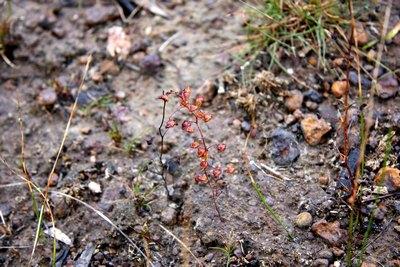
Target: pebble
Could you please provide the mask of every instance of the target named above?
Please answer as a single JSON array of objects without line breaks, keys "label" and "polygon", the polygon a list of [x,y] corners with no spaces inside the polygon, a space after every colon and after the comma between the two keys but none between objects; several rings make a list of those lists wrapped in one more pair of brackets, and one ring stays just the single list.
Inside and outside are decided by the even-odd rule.
[{"label": "pebble", "polygon": [[400,187],[400,170],[396,168],[390,167],[385,167],[380,169],[378,173],[375,177],[374,179],[375,185],[382,186],[382,185],[386,186],[389,192],[392,193],[392,192],[399,191]]},{"label": "pebble", "polygon": [[313,66],[317,66],[318,62],[318,60],[315,56],[311,56],[310,58],[309,56],[308,63]]},{"label": "pebble", "polygon": [[161,216],[161,221],[167,225],[171,225],[175,224],[177,215],[177,213],[176,209],[170,206],[168,206],[162,211]]},{"label": "pebble", "polygon": [[304,116],[301,110],[299,109],[295,110],[293,113],[294,117],[298,120],[301,120]]},{"label": "pebble", "polygon": [[49,182],[49,186],[52,187],[56,186],[58,184],[59,178],[59,177],[56,173],[52,173],[52,175],[50,177]]},{"label": "pebble", "polygon": [[344,242],[345,240],[346,234],[346,230],[341,229],[339,221],[329,222],[325,221],[327,220],[322,219],[312,225],[312,231],[317,235],[322,238],[325,242],[331,245],[337,246]]},{"label": "pebble", "polygon": [[281,166],[288,165],[296,161],[300,155],[300,152],[296,138],[293,134],[283,129],[279,128],[272,132],[271,137],[271,156],[273,160],[276,164]]},{"label": "pebble", "polygon": [[251,130],[251,126],[249,122],[247,121],[242,121],[241,126],[242,130],[246,132],[249,132]]},{"label": "pebble", "polygon": [[314,102],[310,101],[306,101],[306,102],[305,104],[308,109],[314,111],[312,110],[316,110],[318,108],[318,104]]},{"label": "pebble", "polygon": [[160,69],[162,66],[162,62],[160,57],[156,54],[148,54],[150,55],[146,55],[143,59],[140,60],[139,65],[141,69],[141,70],[144,74],[153,75],[157,73]]},{"label": "pebble", "polygon": [[284,117],[284,121],[286,125],[291,125],[296,122],[297,119],[296,118],[293,114],[289,114],[285,116]]},{"label": "pebble", "polygon": [[325,249],[318,252],[317,257],[329,260],[330,261],[334,260],[333,259],[333,255],[332,251],[328,249]]},{"label": "pebble", "polygon": [[339,117],[337,109],[332,105],[327,102],[323,102],[325,103],[320,104],[317,109],[320,116],[322,118],[328,122],[329,122],[332,127],[336,126],[339,121]]},{"label": "pebble", "polygon": [[347,81],[336,81],[332,84],[331,89],[332,93],[338,98],[342,97],[346,92],[347,90]]},{"label": "pebble", "polygon": [[119,13],[117,9],[113,6],[109,6],[93,5],[95,6],[86,9],[84,14],[85,20],[86,25],[91,26],[93,26],[107,22],[107,21],[115,19],[119,17]]},{"label": "pebble", "polygon": [[115,97],[119,100],[124,100],[126,97],[126,93],[123,91],[118,91],[115,93]]},{"label": "pebble", "polygon": [[356,41],[358,45],[361,46],[366,45],[364,44],[368,43],[369,37],[369,35],[365,29],[362,23],[358,22],[359,23],[356,23],[354,31],[353,38],[354,44]]},{"label": "pebble", "polygon": [[232,124],[235,129],[240,129],[241,127],[241,121],[238,119],[234,119],[232,122]]},{"label": "pebble", "polygon": [[329,265],[329,261],[326,259],[318,259],[314,261],[312,265],[312,266],[317,267],[328,267]]},{"label": "pebble", "polygon": [[310,226],[312,222],[312,215],[308,212],[302,212],[296,216],[295,222],[296,226],[301,227],[299,228],[304,228]]},{"label": "pebble", "polygon": [[120,70],[117,64],[115,64],[115,62],[111,60],[105,60],[100,63],[99,71],[101,75],[105,74],[116,75],[118,74]]},{"label": "pebble", "polygon": [[51,107],[52,106],[56,103],[57,99],[57,95],[54,89],[52,88],[49,88],[45,89],[40,92],[37,100],[38,100],[39,105],[47,107]]},{"label": "pebble", "polygon": [[[353,71],[349,71],[349,80],[352,85],[357,86],[358,86],[358,76],[357,72]],[[364,75],[362,75],[360,76],[361,80],[361,84],[364,90],[365,89],[369,89],[371,85],[371,81]]]},{"label": "pebble", "polygon": [[320,185],[325,186],[327,186],[329,183],[329,176],[325,175],[322,175],[318,177],[318,181]]},{"label": "pebble", "polygon": [[399,234],[400,232],[400,225],[395,225],[394,228]]},{"label": "pebble", "polygon": [[304,137],[308,144],[312,145],[316,145],[320,143],[321,143],[322,139],[323,136],[331,130],[331,128],[330,124],[323,119],[318,119],[317,115],[311,114],[307,114],[301,122],[301,126],[303,133]]},{"label": "pebble", "polygon": [[63,27],[60,26],[62,25],[58,26],[57,26],[53,28],[51,32],[52,32],[53,35],[60,39],[64,38],[66,34],[66,32]]},{"label": "pebble", "polygon": [[292,112],[296,110],[301,108],[303,100],[303,94],[298,90],[290,90],[292,91],[287,91],[285,94],[285,105],[288,110]]},{"label": "pebble", "polygon": [[85,126],[81,128],[80,127],[80,132],[85,135],[87,135],[91,133],[92,131],[92,130],[89,126]]},{"label": "pebble", "polygon": [[374,218],[378,221],[382,221],[384,218],[387,212],[387,209],[384,203],[381,203],[378,207],[372,210],[373,218]]},{"label": "pebble", "polygon": [[93,181],[90,181],[88,185],[89,190],[93,193],[96,194],[100,194],[102,191],[101,186],[100,184]]},{"label": "pebble", "polygon": [[377,94],[379,98],[384,99],[389,99],[395,97],[399,90],[399,85],[397,80],[393,75],[389,74],[390,75],[386,75],[383,79],[379,79],[376,89]]},{"label": "pebble", "polygon": [[310,89],[303,94],[303,95],[305,99],[316,103],[322,103],[323,99],[323,97],[320,93],[313,89]]},{"label": "pebble", "polygon": [[337,257],[342,257],[345,253],[345,251],[341,249],[336,247],[332,247],[332,251],[336,258]]},{"label": "pebble", "polygon": [[206,80],[201,87],[199,87],[196,91],[196,95],[205,97],[204,98],[204,102],[207,103],[211,102],[217,94],[217,89],[218,89],[215,83],[210,80]]}]

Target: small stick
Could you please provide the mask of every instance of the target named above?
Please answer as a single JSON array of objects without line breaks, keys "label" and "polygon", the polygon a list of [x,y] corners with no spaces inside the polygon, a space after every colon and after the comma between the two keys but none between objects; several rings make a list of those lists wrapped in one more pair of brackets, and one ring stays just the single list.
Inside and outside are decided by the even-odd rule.
[{"label": "small stick", "polygon": [[268,175],[266,172],[266,171],[269,172],[269,176],[270,176],[279,180],[282,181],[282,180],[286,181],[290,181],[293,180],[283,175],[277,171],[266,165],[262,163],[258,164],[260,165],[256,164],[252,159],[249,163],[254,166],[258,168],[260,170],[266,175]]}]

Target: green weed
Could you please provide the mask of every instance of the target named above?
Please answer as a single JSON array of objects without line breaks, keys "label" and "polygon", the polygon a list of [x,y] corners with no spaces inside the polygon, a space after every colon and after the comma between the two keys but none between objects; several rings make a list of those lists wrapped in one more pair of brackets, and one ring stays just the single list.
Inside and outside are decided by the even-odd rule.
[{"label": "green weed", "polygon": [[336,26],[345,22],[338,14],[341,7],[339,6],[338,1],[330,0],[325,1],[321,0],[307,1],[279,0],[267,0],[263,1],[258,1],[258,5],[254,5],[241,1],[248,9],[249,18],[247,26],[248,39],[252,52],[267,51],[271,57],[269,68],[280,60],[277,57],[277,52],[283,50],[288,54],[298,55],[301,52],[306,53],[310,50],[314,52],[318,57],[318,66],[327,67],[325,62],[327,47],[327,41],[330,37],[331,29]]}]

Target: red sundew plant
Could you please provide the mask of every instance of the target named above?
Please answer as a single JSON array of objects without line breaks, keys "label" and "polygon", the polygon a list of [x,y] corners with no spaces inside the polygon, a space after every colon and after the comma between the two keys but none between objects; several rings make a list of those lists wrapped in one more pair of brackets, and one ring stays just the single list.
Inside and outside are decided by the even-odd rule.
[{"label": "red sundew plant", "polygon": [[[188,87],[179,92],[169,91],[164,93],[157,98],[163,101],[163,108],[162,119],[159,128],[159,134],[161,138],[160,153],[159,159],[162,168],[161,173],[166,189],[168,196],[169,194],[164,174],[166,168],[163,162],[164,138],[166,134],[169,130],[178,128],[193,140],[189,148],[195,154],[199,161],[199,168],[197,172],[193,177],[196,183],[201,184],[208,184],[211,188],[215,207],[219,217],[221,218],[219,210],[216,201],[219,194],[219,189],[223,183],[222,178],[224,173],[231,174],[235,172],[235,168],[232,164],[228,164],[223,168],[220,162],[216,161],[214,153],[221,154],[227,149],[225,143],[211,144],[207,144],[201,125],[207,123],[212,119],[212,115],[206,112],[201,109],[204,99],[201,95],[191,99],[191,88]],[[169,117],[166,119],[166,106],[171,98],[178,99],[178,104]],[[175,115],[180,112],[186,115],[186,119],[179,122]]]}]

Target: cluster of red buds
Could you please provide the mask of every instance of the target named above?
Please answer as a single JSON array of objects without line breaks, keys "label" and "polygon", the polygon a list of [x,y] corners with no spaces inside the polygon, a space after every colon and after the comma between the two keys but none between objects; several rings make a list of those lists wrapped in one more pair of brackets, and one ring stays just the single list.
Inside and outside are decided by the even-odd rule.
[{"label": "cluster of red buds", "polygon": [[201,123],[207,123],[212,119],[212,115],[200,109],[205,99],[201,96],[198,96],[191,100],[191,88],[187,87],[178,93],[174,93],[171,91],[162,94],[159,98],[164,102],[164,106],[169,100],[170,96],[176,96],[179,102],[178,107],[172,113],[170,117],[166,120],[165,127],[168,130],[177,126],[178,126],[178,122],[173,116],[179,111],[181,111],[188,116],[188,119],[181,121],[181,129],[188,134],[192,134],[197,131],[198,137],[190,144],[190,148],[194,150],[196,155],[199,160],[199,173],[195,175],[195,181],[200,184],[208,184],[211,180],[215,182],[222,178],[223,173],[231,174],[235,172],[235,169],[233,165],[229,164],[223,169],[219,163],[214,163],[211,156],[213,151],[218,153],[222,153],[226,150],[226,146],[223,142],[215,145],[207,145],[203,132],[201,128]]}]

